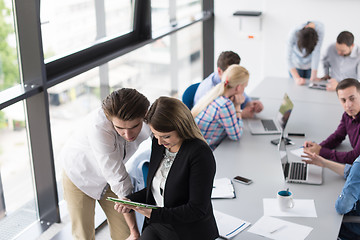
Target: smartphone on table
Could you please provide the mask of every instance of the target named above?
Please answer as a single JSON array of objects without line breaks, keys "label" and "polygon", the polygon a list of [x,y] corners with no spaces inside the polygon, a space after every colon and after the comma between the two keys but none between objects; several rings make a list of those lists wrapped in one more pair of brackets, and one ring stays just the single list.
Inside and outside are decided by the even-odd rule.
[{"label": "smartphone on table", "polygon": [[252,180],[244,177],[239,176],[235,176],[233,179],[234,181],[244,184],[248,185],[252,183]]}]

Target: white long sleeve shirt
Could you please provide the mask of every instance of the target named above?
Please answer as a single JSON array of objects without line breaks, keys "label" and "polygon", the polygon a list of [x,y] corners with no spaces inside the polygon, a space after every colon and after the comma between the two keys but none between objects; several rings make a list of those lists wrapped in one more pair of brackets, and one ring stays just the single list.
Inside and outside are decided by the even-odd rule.
[{"label": "white long sleeve shirt", "polygon": [[107,119],[102,109],[100,108],[89,115],[83,127],[72,136],[65,145],[61,152],[60,158],[63,162],[63,167],[67,175],[74,184],[82,191],[89,196],[95,199],[100,199],[108,183],[113,192],[119,197],[123,197],[131,193],[133,188],[130,177],[124,165],[135,152],[140,144],[150,136],[151,132],[148,126],[144,122],[140,133],[134,142],[126,142],[116,131],[113,126],[112,122]]}]

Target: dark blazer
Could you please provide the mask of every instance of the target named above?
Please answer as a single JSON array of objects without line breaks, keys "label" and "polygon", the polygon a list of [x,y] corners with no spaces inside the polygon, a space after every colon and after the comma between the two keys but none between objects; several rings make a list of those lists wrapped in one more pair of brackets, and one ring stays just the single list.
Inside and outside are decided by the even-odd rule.
[{"label": "dark blazer", "polygon": [[[216,167],[214,156],[208,144],[198,139],[186,140],[182,143],[167,177],[164,194],[164,207],[152,210],[150,219],[145,218],[144,227],[152,223],[162,223],[172,225],[179,237],[183,240],[199,239],[210,240],[216,239],[219,235],[213,212],[211,200],[211,195]],[[147,187],[142,190],[128,196],[132,201],[141,202],[149,204],[156,204],[151,191],[152,181],[156,172],[160,165],[165,150],[164,146],[158,144],[157,138],[153,138],[151,155],[147,180]]]}]

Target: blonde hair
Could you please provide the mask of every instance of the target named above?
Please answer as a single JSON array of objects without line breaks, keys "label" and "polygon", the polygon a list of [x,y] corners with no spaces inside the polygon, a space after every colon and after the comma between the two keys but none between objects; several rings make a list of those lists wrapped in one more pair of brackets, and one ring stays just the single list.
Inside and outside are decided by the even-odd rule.
[{"label": "blonde hair", "polygon": [[218,97],[224,95],[225,89],[228,89],[233,88],[239,85],[240,84],[245,86],[248,82],[249,76],[249,72],[243,67],[239,65],[235,64],[229,66],[223,74],[222,77],[222,81],[210,90],[206,95],[202,97],[196,105],[192,108],[191,112],[194,118],[202,111],[213,101]]},{"label": "blonde hair", "polygon": [[156,131],[163,132],[167,132],[176,131],[181,139],[198,139],[202,140],[206,142],[190,111],[186,105],[179,100],[175,98],[169,97],[159,97],[151,106],[144,119],[145,122],[153,127]]}]

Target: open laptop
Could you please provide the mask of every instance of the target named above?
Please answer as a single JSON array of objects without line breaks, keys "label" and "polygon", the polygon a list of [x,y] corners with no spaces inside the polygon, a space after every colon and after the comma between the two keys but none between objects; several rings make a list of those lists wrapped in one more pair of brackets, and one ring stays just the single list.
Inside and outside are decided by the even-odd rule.
[{"label": "open laptop", "polygon": [[283,167],[284,178],[286,182],[293,183],[317,184],[319,185],[322,184],[323,179],[322,174],[323,176],[323,168],[321,167],[310,164],[306,164],[305,162],[293,161],[289,161],[287,156],[286,145],[283,140],[280,140],[280,144],[278,146],[279,151],[281,159],[282,169]]},{"label": "open laptop", "polygon": [[251,134],[256,135],[275,134],[279,134],[284,130],[290,116],[291,112],[293,108],[293,103],[290,99],[286,93],[285,94],[282,103],[280,106],[279,110],[275,118],[271,119],[249,119],[248,122],[248,126],[250,130]]}]

